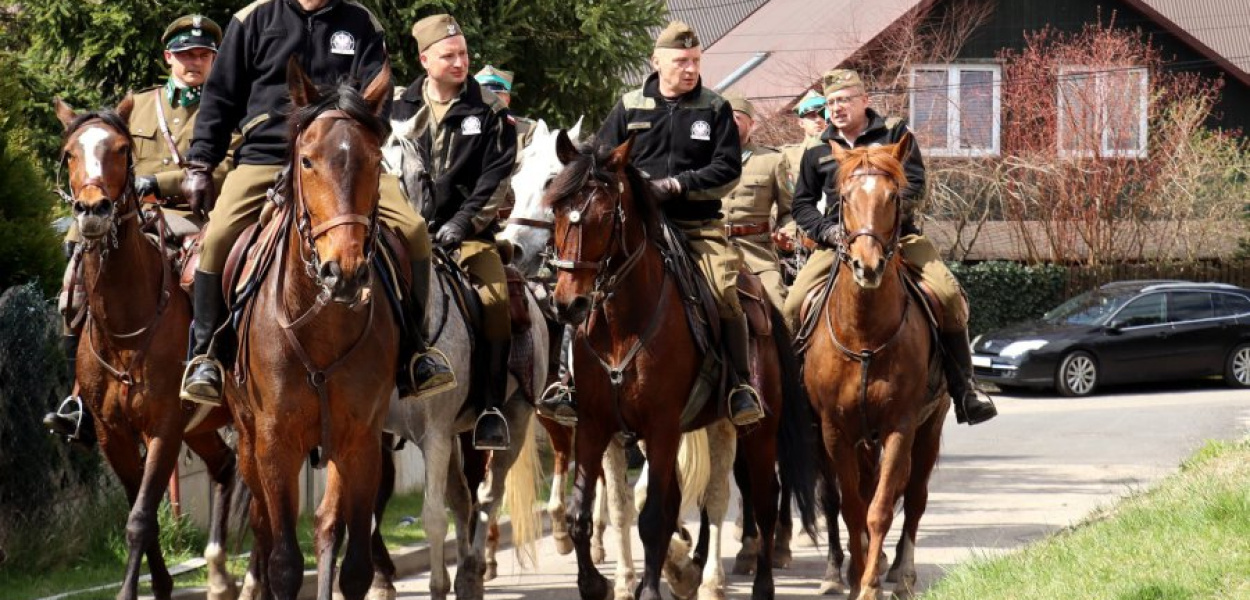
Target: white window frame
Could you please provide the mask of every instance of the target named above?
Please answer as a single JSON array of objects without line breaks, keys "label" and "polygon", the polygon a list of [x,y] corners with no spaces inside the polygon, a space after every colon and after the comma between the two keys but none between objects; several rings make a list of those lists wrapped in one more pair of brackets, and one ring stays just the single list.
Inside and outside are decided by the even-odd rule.
[{"label": "white window frame", "polygon": [[[917,71],[947,71],[947,85],[946,96],[952,109],[947,112],[947,147],[921,147],[926,155],[938,157],[995,157],[1001,154],[1001,106],[1002,72],[1001,66],[996,64],[953,64],[930,64],[916,65],[911,68],[909,84],[909,121],[913,126],[917,123],[915,111],[916,77]],[[961,71],[980,71],[993,73],[991,146],[987,148],[968,148],[960,147],[960,135],[962,108],[960,75]]]},{"label": "white window frame", "polygon": [[[1059,66],[1056,90],[1056,99],[1058,128],[1057,149],[1059,156],[1066,158],[1120,158],[1141,159],[1148,157],[1148,103],[1150,87],[1150,75],[1147,67],[1107,67],[1099,68],[1075,65]],[[1139,114],[1138,125],[1140,129],[1138,148],[1120,150],[1110,147],[1112,137],[1107,102],[1108,74],[1113,72],[1137,74],[1141,75],[1141,86],[1138,101]],[[1100,141],[1098,151],[1069,149],[1065,143],[1068,134],[1067,103],[1063,89],[1064,78],[1073,75],[1093,75],[1095,82],[1095,93],[1097,104],[1094,116],[1095,126],[1100,129],[1099,136]]]}]

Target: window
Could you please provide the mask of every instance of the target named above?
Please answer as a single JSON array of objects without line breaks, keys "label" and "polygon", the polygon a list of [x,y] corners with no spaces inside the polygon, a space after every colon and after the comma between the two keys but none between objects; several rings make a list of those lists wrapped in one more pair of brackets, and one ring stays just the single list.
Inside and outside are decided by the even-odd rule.
[{"label": "window", "polygon": [[1250,314],[1250,298],[1240,295],[1225,293],[1218,293],[1213,295],[1216,306],[1216,315],[1220,317],[1227,317]]},{"label": "window", "polygon": [[1061,67],[1058,76],[1058,146],[1060,155],[1070,157],[1143,158],[1147,153],[1147,125],[1148,73],[1146,68],[1108,67],[1104,68],[1078,67]]},{"label": "window", "polygon": [[1168,313],[1170,322],[1194,321],[1204,319],[1210,319],[1214,317],[1214,311],[1210,294],[1203,292],[1174,292],[1169,294],[1170,298],[1170,304]]},{"label": "window", "polygon": [[1161,324],[1165,323],[1165,295],[1161,293],[1155,293],[1142,296],[1125,305],[1113,319],[1112,325],[1116,327],[1135,327]]},{"label": "window", "polygon": [[929,65],[913,67],[911,73],[910,122],[922,149],[927,155],[952,157],[997,156],[1000,150],[1001,68],[996,65]]}]

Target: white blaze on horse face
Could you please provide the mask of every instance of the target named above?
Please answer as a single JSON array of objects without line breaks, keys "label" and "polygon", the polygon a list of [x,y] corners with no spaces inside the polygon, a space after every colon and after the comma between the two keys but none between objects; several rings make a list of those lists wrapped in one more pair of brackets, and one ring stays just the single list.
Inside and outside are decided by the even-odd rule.
[{"label": "white blaze on horse face", "polygon": [[870,194],[874,191],[877,184],[876,177],[869,176],[860,178],[861,180],[861,187],[865,192]]},{"label": "white blaze on horse face", "polygon": [[82,159],[87,178],[103,178],[103,156],[107,149],[104,142],[111,137],[111,133],[106,129],[99,127],[94,127],[88,129],[78,136],[78,142],[81,150],[80,155]]}]

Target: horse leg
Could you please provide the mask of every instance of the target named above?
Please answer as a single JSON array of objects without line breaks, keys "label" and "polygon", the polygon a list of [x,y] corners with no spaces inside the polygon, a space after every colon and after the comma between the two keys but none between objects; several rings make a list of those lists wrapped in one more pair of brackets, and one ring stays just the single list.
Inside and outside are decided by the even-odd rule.
[{"label": "horse leg", "polygon": [[676,526],[681,504],[681,495],[676,468],[678,436],[674,435],[672,440],[651,439],[647,449],[648,466],[647,497],[639,517],[638,528],[644,549],[644,571],[635,595],[638,600],[661,600],[661,594],[659,589],[660,577],[665,561],[669,555],[669,548]]},{"label": "horse leg", "polygon": [[758,538],[759,550],[752,589],[752,600],[772,600],[775,595],[775,587],[773,569],[777,559],[774,554],[775,542],[774,537],[778,521],[778,500],[780,489],[777,472],[776,433],[769,435],[756,436],[761,441],[745,453],[748,463],[752,501],[756,509],[756,521],[759,533]]},{"label": "horse leg", "polygon": [[918,431],[912,449],[912,468],[904,494],[904,517],[903,530],[896,548],[895,560],[885,580],[896,585],[893,591],[896,598],[909,598],[914,597],[917,577],[914,561],[914,553],[919,524],[927,506],[929,478],[939,455],[942,423],[945,411],[937,411]]},{"label": "horse leg", "polygon": [[552,535],[557,553],[561,555],[567,555],[573,551],[573,545],[567,527],[565,505],[565,489],[570,457],[572,449],[572,430],[546,418],[540,418],[539,421],[547,432],[553,449],[554,459],[552,482],[547,508],[551,521]]},{"label": "horse leg", "polygon": [[213,431],[205,434],[188,437],[185,442],[204,462],[214,482],[212,490],[212,511],[213,519],[210,525],[209,540],[204,552],[208,576],[207,600],[235,600],[238,596],[238,589],[228,569],[228,557],[226,549],[232,494],[236,476],[236,460],[233,452],[217,432]]},{"label": "horse leg", "polygon": [[841,571],[845,561],[845,553],[842,547],[839,522],[839,515],[841,508],[841,500],[834,468],[830,461],[822,454],[820,462],[821,475],[819,479],[821,505],[826,523],[828,545],[826,571],[822,580],[820,594],[843,594],[847,587]]},{"label": "horse leg", "polygon": [[611,593],[607,582],[592,560],[589,547],[591,535],[593,506],[595,501],[595,487],[602,469],[605,448],[612,437],[610,433],[596,428],[583,421],[576,431],[577,439],[575,449],[577,455],[572,510],[567,517],[576,555],[578,567],[577,583],[581,600],[605,600]]},{"label": "horse leg", "polygon": [[440,428],[432,428],[431,434],[426,437],[422,450],[426,460],[426,479],[425,498],[422,511],[422,518],[430,548],[430,593],[433,600],[444,600],[451,589],[451,583],[446,564],[446,537],[448,525],[446,510],[446,503],[449,471],[451,466],[451,457],[454,450],[452,446],[453,438]]},{"label": "horse leg", "polygon": [[739,518],[741,522],[741,546],[731,572],[736,575],[749,575],[754,572],[759,551],[758,531],[753,503],[749,471],[745,454],[737,454],[734,463],[734,478],[740,492],[742,510]]},{"label": "horse leg", "polygon": [[[296,532],[296,520],[299,513],[299,496],[298,477],[305,454],[284,449],[281,439],[260,439],[256,444],[259,481],[264,498],[265,516],[269,534],[269,549],[266,568],[269,586],[277,600],[294,600],[298,597],[303,575],[303,559]],[[264,448],[275,452],[263,452]],[[272,435],[276,437],[279,433],[275,431]],[[327,485],[327,496],[331,493]]]},{"label": "horse leg", "polygon": [[394,435],[383,433],[380,445],[380,478],[373,511],[375,526],[371,534],[371,548],[374,571],[370,589],[366,597],[370,600],[396,600],[396,590],[393,584],[396,569],[381,533],[381,528],[386,507],[394,492],[396,477],[396,469],[394,453],[395,442]]},{"label": "horse leg", "polygon": [[853,442],[838,434],[833,423],[826,420],[822,423],[822,435],[824,439],[825,457],[835,468],[842,515],[847,527],[847,541],[850,558],[847,579],[852,585],[849,596],[853,599],[859,597],[859,586],[864,574],[867,540],[866,524],[867,516],[867,503],[860,493],[861,488],[859,462]]},{"label": "horse leg", "polygon": [[[467,463],[471,465],[485,463],[484,459],[477,450],[470,449],[468,444],[461,444],[461,454],[452,453],[448,470],[448,486],[446,500],[455,520],[457,556],[457,571],[453,586],[456,597],[460,600],[475,600],[484,596],[484,586],[482,580],[484,568],[480,554],[481,545],[475,541],[484,534],[485,519],[474,497],[474,489],[465,473]],[[473,479],[480,481],[484,478],[484,470],[481,475],[475,475]]]},{"label": "horse leg", "polygon": [[[591,544],[591,556],[595,564],[602,564],[606,559],[606,552],[604,544],[604,537],[608,523],[609,499],[608,484],[602,476],[596,484],[596,500],[594,507],[592,519],[594,526]],[[615,444],[609,444],[608,452],[610,453]]]},{"label": "horse leg", "polygon": [[[98,437],[103,454],[121,483],[130,506],[135,507],[144,472],[143,460],[139,452],[139,442],[129,430],[105,430],[107,426],[102,419],[97,419],[97,429],[104,430]],[[121,600],[127,600],[137,597],[138,568],[134,573],[135,583],[131,583],[129,564],[125,582],[117,597]]]},{"label": "horse leg", "polygon": [[332,600],[333,584],[337,574],[336,563],[336,556],[342,540],[345,518],[344,477],[346,470],[344,465],[340,463],[341,449],[325,470],[326,475],[325,490],[314,517],[314,552],[317,564],[317,600]]},{"label": "horse leg", "polygon": [[772,564],[775,569],[789,569],[793,558],[790,546],[793,534],[792,499],[791,486],[784,479],[780,484],[780,501],[778,505]]},{"label": "horse leg", "polygon": [[[708,428],[710,447],[717,450],[711,453],[709,483],[704,493],[703,512],[699,543],[706,546],[701,583],[698,590],[698,600],[724,600],[725,575],[722,565],[721,528],[729,507],[730,491],[729,482],[735,460],[737,441],[737,430],[727,419],[722,419]],[[770,462],[770,472],[775,472],[775,468],[771,466],[775,459]],[[776,493],[774,488],[773,493],[774,502]],[[768,580],[771,585],[771,573]],[[775,519],[775,513],[770,517]]]},{"label": "horse leg", "polygon": [[134,499],[128,518],[126,529],[128,556],[125,580],[118,596],[119,600],[133,600],[137,596],[142,557],[147,556],[152,592],[156,600],[165,600],[171,597],[173,582],[164,561],[159,544],[159,507],[175,465],[181,448],[181,436],[176,434],[168,437],[159,436],[147,440],[147,455],[137,495]]},{"label": "horse leg", "polygon": [[[347,531],[346,547],[338,581],[339,588],[346,600],[362,600],[369,591],[374,578],[375,562],[372,553],[373,521],[381,476],[381,449],[376,433],[365,425],[360,427],[349,441],[355,441],[354,447],[341,447],[331,466],[331,471],[337,473],[339,488],[336,492],[340,500],[339,510],[329,516],[337,516],[335,546],[342,543],[342,530],[345,523]],[[334,561],[335,551],[329,554],[330,561]],[[328,477],[326,499],[330,496]],[[328,595],[324,600],[333,600]]]},{"label": "horse leg", "polygon": [[[604,458],[605,474],[599,481],[603,488],[603,495],[595,504],[597,514],[594,524],[599,556],[595,564],[603,561],[603,538],[605,523],[601,513],[602,507],[607,504],[611,521],[618,532],[618,555],[614,575],[615,584],[613,593],[615,600],[632,600],[636,577],[633,561],[631,536],[635,515],[633,499],[629,497],[632,489],[627,483],[627,461],[624,448],[615,441],[608,445]],[[592,547],[592,558],[594,558],[594,547]]]},{"label": "horse leg", "polygon": [[866,565],[860,581],[860,600],[877,600],[881,597],[880,580],[884,570],[883,551],[885,538],[892,523],[895,505],[910,477],[911,465],[911,448],[914,436],[913,431],[892,431],[885,435],[882,444],[882,455],[877,485],[868,511],[867,525],[869,540]]}]

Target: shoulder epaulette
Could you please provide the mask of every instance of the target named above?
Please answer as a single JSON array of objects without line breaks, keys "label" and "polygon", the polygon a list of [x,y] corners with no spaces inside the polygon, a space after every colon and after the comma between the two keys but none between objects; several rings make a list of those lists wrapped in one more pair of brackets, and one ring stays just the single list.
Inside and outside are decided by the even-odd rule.
[{"label": "shoulder epaulette", "polygon": [[649,97],[644,94],[643,89],[639,88],[626,93],[622,98],[622,104],[625,109],[639,109],[650,110],[656,108],[656,103],[654,98]]},{"label": "shoulder epaulette", "polygon": [[885,121],[885,125],[888,130],[892,130],[904,122],[904,119],[900,117],[888,117]]},{"label": "shoulder epaulette", "polygon": [[252,12],[261,6],[269,3],[275,0],[256,0],[234,13],[233,18],[241,22],[245,21]]}]

